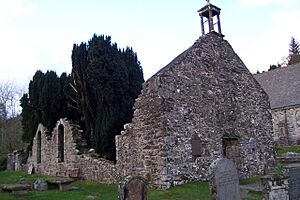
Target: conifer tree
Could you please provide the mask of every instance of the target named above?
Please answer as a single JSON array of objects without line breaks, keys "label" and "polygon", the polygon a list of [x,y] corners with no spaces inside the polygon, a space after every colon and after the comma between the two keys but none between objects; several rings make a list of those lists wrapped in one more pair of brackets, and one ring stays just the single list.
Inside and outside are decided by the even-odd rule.
[{"label": "conifer tree", "polygon": [[291,37],[291,41],[289,47],[289,48],[288,65],[297,64],[295,63],[300,63],[300,46],[298,41],[293,37]]},{"label": "conifer tree", "polygon": [[289,50],[289,54],[291,55],[295,54],[299,54],[300,53],[300,49],[299,42],[293,37],[291,37],[291,41],[289,47],[290,45]]},{"label": "conifer tree", "polygon": [[28,93],[23,95],[20,101],[20,104],[22,108],[22,114],[21,112],[22,120],[23,134],[22,139],[27,142],[31,142],[34,136],[39,123],[42,123],[48,130],[50,135],[58,120],[62,118],[66,117],[73,120],[78,117],[71,108],[68,107],[68,95],[70,90],[68,87],[70,79],[64,72],[59,78],[54,71],[48,71],[44,73],[40,71],[37,71],[30,82],[29,85]]},{"label": "conifer tree", "polygon": [[124,124],[131,121],[133,114],[133,106],[134,102],[141,90],[142,84],[144,80],[143,77],[142,69],[136,55],[130,47],[125,50],[118,49],[117,44],[111,43],[111,37],[102,35],[100,36],[94,35],[92,39],[87,44],[83,43],[79,45],[74,45],[72,53],[72,75],[74,82],[74,88],[76,89],[79,109],[82,113],[84,117],[84,136],[89,146],[95,148],[97,152],[104,157],[111,160],[115,160],[115,135],[120,134]]}]

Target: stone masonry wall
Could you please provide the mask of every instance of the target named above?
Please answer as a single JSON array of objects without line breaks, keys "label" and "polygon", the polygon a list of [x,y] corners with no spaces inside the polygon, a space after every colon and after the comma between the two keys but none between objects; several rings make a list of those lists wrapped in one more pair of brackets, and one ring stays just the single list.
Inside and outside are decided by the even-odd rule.
[{"label": "stone masonry wall", "polygon": [[[48,175],[56,176],[58,171],[59,172],[65,171],[69,169],[78,168],[80,169],[80,178],[92,180],[104,183],[112,183],[116,182],[116,177],[118,177],[115,166],[112,162],[106,160],[93,158],[92,156],[88,154],[88,149],[85,148],[85,142],[81,138],[81,133],[78,126],[71,123],[65,119],[61,119],[57,124],[52,133],[52,135],[49,135],[48,130],[41,124],[39,125],[35,136],[33,140],[32,153],[29,157],[27,163],[28,168],[32,163],[36,172]],[[64,144],[64,161],[60,162],[58,155],[58,128],[61,124],[64,128],[64,136],[63,140]],[[41,161],[42,162],[38,163],[38,149],[37,138],[40,131],[41,137]]]},{"label": "stone masonry wall", "polygon": [[[117,161],[123,171],[122,175],[133,173],[144,177],[156,187],[166,188],[192,180],[205,180],[207,176],[207,169],[213,160],[231,153],[232,158],[236,163],[241,177],[248,177],[262,173],[271,166],[274,159],[273,135],[270,108],[267,95],[262,89],[233,50],[227,41],[223,40],[218,34],[212,33],[201,37],[193,46],[179,56],[145,83],[141,94],[136,101],[133,123],[127,125],[123,133],[117,137]],[[192,156],[192,139],[195,135],[201,139],[201,156]],[[237,143],[232,148],[224,145],[226,137],[230,143]]]},{"label": "stone masonry wall", "polygon": [[275,142],[279,145],[295,145],[300,144],[300,106],[294,106],[292,107],[280,109],[276,109],[272,110],[272,114],[274,127],[274,138]]},{"label": "stone masonry wall", "polygon": [[120,171],[120,175],[124,177],[129,175],[136,176],[141,176],[150,181],[152,186],[157,187],[164,187],[164,181],[166,173],[162,171],[166,164],[166,153],[163,149],[165,145],[164,136],[165,131],[164,130],[166,120],[163,114],[164,104],[163,100],[159,95],[156,88],[159,83],[155,80],[152,82],[147,82],[144,84],[142,94],[136,100],[134,108],[134,117],[132,123],[125,125],[125,130],[120,134],[122,135],[116,137],[117,166]]},{"label": "stone masonry wall", "polygon": [[[174,62],[170,64],[170,68],[157,76],[161,76],[161,88],[160,92],[166,101],[166,107],[170,108],[166,111],[168,132],[166,134],[169,139],[166,146],[168,154],[168,172],[170,181],[175,183],[185,180],[199,180],[207,177],[207,169],[212,161],[217,158],[224,156],[224,149],[223,138],[227,133],[234,134],[238,139],[238,145],[235,149],[236,156],[234,159],[240,173],[240,177],[250,177],[264,172],[268,166],[268,159],[272,159],[273,155],[273,141],[272,124],[269,104],[267,95],[252,76],[243,63],[235,53],[227,41],[213,35],[208,35],[199,39],[184,57],[179,58]],[[197,135],[201,140],[202,155],[198,157],[192,157],[191,138],[192,135]],[[250,140],[256,143],[251,146]]]}]

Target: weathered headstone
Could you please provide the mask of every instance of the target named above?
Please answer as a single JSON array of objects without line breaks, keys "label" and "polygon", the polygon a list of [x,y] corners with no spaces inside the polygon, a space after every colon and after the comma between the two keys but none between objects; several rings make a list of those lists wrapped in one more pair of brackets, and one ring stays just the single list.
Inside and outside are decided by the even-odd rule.
[{"label": "weathered headstone", "polygon": [[291,200],[299,200],[300,198],[300,167],[296,167],[294,168],[290,168],[288,169],[289,183],[289,195]]},{"label": "weathered headstone", "polygon": [[119,200],[147,200],[147,186],[143,178],[139,177],[133,177],[129,176],[125,178],[124,181],[119,184]]},{"label": "weathered headstone", "polygon": [[41,191],[43,190],[47,190],[48,188],[48,183],[44,180],[40,178],[38,178],[34,183],[34,189],[37,190]]},{"label": "weathered headstone", "polygon": [[214,161],[210,166],[209,171],[210,177],[210,181],[211,199],[214,200],[239,200],[241,199],[240,195],[240,191],[239,180],[237,170],[235,165],[232,161],[225,158],[221,158]]}]

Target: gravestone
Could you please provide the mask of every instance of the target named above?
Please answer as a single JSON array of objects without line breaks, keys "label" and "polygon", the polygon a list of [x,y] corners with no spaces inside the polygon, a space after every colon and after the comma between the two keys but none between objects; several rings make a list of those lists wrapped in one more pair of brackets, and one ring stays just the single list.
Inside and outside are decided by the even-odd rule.
[{"label": "gravestone", "polygon": [[40,191],[49,189],[48,188],[48,183],[44,180],[40,178],[38,178],[34,183],[34,189]]},{"label": "gravestone", "polygon": [[240,191],[239,180],[237,170],[235,164],[230,160],[225,158],[221,158],[214,161],[210,166],[209,171],[210,177],[210,181],[211,199],[214,200],[239,200],[241,199],[240,195]]},{"label": "gravestone", "polygon": [[289,195],[291,200],[299,200],[300,198],[300,167],[293,167],[295,168],[290,168],[288,169],[289,183]]},{"label": "gravestone", "polygon": [[147,186],[143,178],[139,177],[133,177],[129,176],[125,178],[124,181],[119,184],[119,200],[147,200]]}]

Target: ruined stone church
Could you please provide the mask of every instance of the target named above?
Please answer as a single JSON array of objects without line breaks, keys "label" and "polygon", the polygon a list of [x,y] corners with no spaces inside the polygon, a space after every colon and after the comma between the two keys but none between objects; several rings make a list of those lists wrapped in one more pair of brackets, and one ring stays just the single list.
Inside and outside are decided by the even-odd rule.
[{"label": "ruined stone church", "polygon": [[116,136],[116,150],[117,156],[115,164],[104,159],[93,158],[87,151],[82,144],[80,128],[65,119],[59,120],[51,136],[46,135],[47,129],[40,124],[33,142],[32,154],[28,159],[28,165],[32,165],[37,172],[51,175],[55,175],[59,172],[74,168],[79,169],[81,178],[94,180],[105,183],[116,183],[128,175],[144,177],[155,188],[167,188],[190,181],[206,180],[208,175],[208,167],[217,158],[226,157],[234,161],[236,165],[241,178],[249,177],[263,173],[272,166],[274,155],[272,119],[267,95],[226,40],[225,41],[221,31],[220,14],[221,9],[208,3],[198,11],[201,19],[202,35],[195,43],[144,83],[142,91],[134,105],[134,116],[131,123],[125,125],[121,135]]}]

